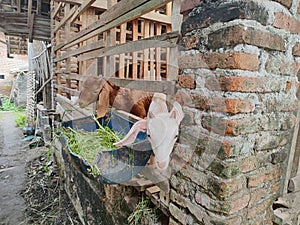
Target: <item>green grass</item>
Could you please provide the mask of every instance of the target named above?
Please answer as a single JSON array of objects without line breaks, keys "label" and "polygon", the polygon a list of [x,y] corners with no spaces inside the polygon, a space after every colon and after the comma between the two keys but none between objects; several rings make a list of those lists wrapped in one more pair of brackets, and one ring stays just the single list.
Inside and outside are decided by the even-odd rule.
[{"label": "green grass", "polygon": [[92,167],[91,171],[90,171],[92,175],[96,176],[100,173],[99,169],[95,163],[95,159],[97,158],[98,152],[101,152],[103,150],[111,150],[116,148],[116,146],[112,144],[120,140],[120,135],[119,135],[112,131],[109,127],[98,124],[100,128],[93,132],[89,132],[82,130],[75,130],[69,127],[61,128],[62,132],[66,138],[70,149],[73,153],[77,154],[87,161]]},{"label": "green grass", "polygon": [[26,115],[24,113],[19,112],[15,114],[17,115],[16,116],[15,120],[16,126],[20,128],[24,128],[26,125]]},{"label": "green grass", "polygon": [[9,98],[5,97],[6,98],[2,98],[2,107],[0,107],[0,111],[11,111],[20,112],[25,110],[25,107],[21,106],[23,107],[15,107],[13,102],[11,102],[10,103]]},{"label": "green grass", "polygon": [[138,204],[136,206],[132,213],[131,213],[127,219],[129,223],[129,225],[139,225],[143,223],[145,219],[149,221],[149,222],[156,223],[159,217],[159,213],[157,208],[151,207],[151,200],[148,198],[144,198],[143,194],[142,197]]}]

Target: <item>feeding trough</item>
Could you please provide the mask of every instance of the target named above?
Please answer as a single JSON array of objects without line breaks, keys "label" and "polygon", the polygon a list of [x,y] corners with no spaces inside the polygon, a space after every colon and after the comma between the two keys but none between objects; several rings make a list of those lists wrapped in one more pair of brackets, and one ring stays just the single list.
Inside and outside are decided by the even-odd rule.
[{"label": "feeding trough", "polygon": [[[95,177],[102,182],[108,184],[116,184],[125,182],[130,180],[140,172],[146,165],[152,153],[151,145],[147,139],[146,133],[139,133],[135,142],[129,146],[124,146],[108,150],[94,150],[97,151],[97,156],[95,162],[99,170],[99,174]],[[123,135],[127,134],[130,129],[133,125],[135,121],[121,113],[116,111],[112,111],[110,116],[99,120],[99,124],[102,126],[108,126],[113,131]],[[69,127],[75,130],[83,130],[91,132],[99,128],[97,121],[95,121],[93,117],[85,117],[82,118],[61,123],[63,127]],[[83,158],[73,152],[70,148],[66,139],[62,133],[60,140],[63,146],[67,151],[75,165],[88,177],[92,177],[90,171],[92,166]]]}]

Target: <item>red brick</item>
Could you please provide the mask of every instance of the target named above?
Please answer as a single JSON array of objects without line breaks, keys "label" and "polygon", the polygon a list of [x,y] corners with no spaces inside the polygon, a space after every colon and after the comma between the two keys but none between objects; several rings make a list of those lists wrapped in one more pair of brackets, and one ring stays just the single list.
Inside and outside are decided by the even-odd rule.
[{"label": "red brick", "polygon": [[292,0],[273,0],[283,5],[289,9],[291,8],[292,4]]},{"label": "red brick", "polygon": [[298,44],[297,42],[293,48],[293,55],[296,56],[300,56],[300,42],[298,42]]},{"label": "red brick", "polygon": [[208,89],[218,91],[218,90],[236,92],[264,92],[266,91],[265,84],[265,78],[251,77],[243,77],[227,76],[229,77],[221,76],[223,77],[215,78],[208,78],[206,81],[205,85]]},{"label": "red brick", "polygon": [[275,15],[275,20],[273,24],[274,27],[286,30],[286,31],[297,34],[300,34],[300,20],[298,20],[292,17],[281,12],[276,12]]},{"label": "red brick", "polygon": [[197,48],[198,44],[199,44],[200,38],[198,35],[195,35],[191,36],[187,36],[182,38],[182,42],[186,49],[189,50],[195,48]]},{"label": "red brick", "polygon": [[277,34],[272,34],[271,32],[267,31],[258,30],[257,28],[243,26],[241,25],[235,25],[235,26],[223,28],[212,33],[208,37],[208,48],[214,49],[223,48],[227,46],[233,47],[239,44],[247,44],[256,46],[268,49],[274,50],[285,51],[285,42],[283,37]]},{"label": "red brick", "polygon": [[262,173],[258,173],[249,177],[247,186],[250,188],[257,187],[263,184],[264,183],[277,180],[282,176],[282,170],[276,167],[268,171]]},{"label": "red brick", "polygon": [[259,70],[259,63],[258,56],[255,54],[244,53],[240,52],[228,53],[217,53],[213,52],[211,53],[199,53],[195,55],[184,55],[179,58],[179,69],[185,69],[208,68],[213,70],[218,68],[223,69],[237,69],[255,71]]},{"label": "red brick", "polygon": [[224,112],[233,114],[254,112],[255,106],[248,100],[244,100],[228,98],[210,98],[201,96],[197,94],[188,94],[184,93],[180,92],[182,93],[177,93],[176,98],[177,101],[183,105],[187,105],[187,106],[199,109],[206,111],[211,110],[219,112]]},{"label": "red brick", "polygon": [[195,83],[195,79],[193,75],[181,75],[179,76],[178,77],[177,86],[180,88],[195,89],[196,85]]}]

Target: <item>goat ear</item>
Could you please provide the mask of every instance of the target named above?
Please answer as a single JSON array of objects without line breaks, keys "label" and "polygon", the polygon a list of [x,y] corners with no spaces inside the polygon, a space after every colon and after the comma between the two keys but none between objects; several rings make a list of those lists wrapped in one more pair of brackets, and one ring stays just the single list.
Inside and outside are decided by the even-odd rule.
[{"label": "goat ear", "polygon": [[180,123],[184,117],[184,115],[181,105],[177,102],[176,101],[173,103],[173,107],[171,111],[170,112],[170,117],[176,119],[177,124],[181,124]]},{"label": "goat ear", "polygon": [[147,121],[143,119],[144,120],[140,120],[134,124],[130,130],[124,138],[120,141],[116,143],[114,143],[114,145],[119,146],[128,145],[132,143],[133,143],[137,136],[140,131],[145,132],[146,132],[147,128]]},{"label": "goat ear", "polygon": [[97,110],[97,116],[100,117],[100,118],[105,116],[109,109],[110,98],[111,88],[107,82],[106,81],[103,85],[102,90],[100,92],[98,101]]}]

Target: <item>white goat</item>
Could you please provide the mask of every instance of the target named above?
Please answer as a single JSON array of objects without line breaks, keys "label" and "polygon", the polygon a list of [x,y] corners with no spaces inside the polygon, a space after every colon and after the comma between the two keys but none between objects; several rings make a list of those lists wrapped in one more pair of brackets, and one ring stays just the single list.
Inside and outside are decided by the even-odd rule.
[{"label": "white goat", "polygon": [[172,151],[178,136],[180,122],[181,122],[184,116],[181,106],[178,102],[174,101],[172,110],[169,113],[166,102],[166,95],[159,93],[155,93],[153,97],[150,105],[147,119],[140,120],[136,122],[125,137],[120,141],[114,144],[117,146],[127,145],[133,143],[137,136],[140,131],[147,132],[148,139],[151,144],[155,157],[155,164],[157,168],[161,171],[166,170],[169,164],[170,159],[170,155]]}]

